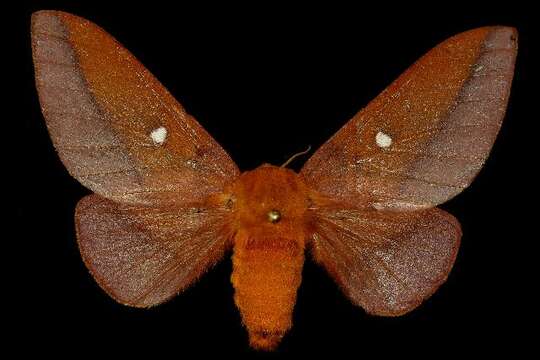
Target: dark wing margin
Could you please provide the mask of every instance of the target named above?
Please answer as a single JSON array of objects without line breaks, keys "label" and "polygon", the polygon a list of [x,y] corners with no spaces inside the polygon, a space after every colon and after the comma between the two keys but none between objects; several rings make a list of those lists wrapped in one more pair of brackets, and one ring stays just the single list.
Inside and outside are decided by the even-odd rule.
[{"label": "dark wing margin", "polygon": [[210,207],[174,208],[169,210],[121,204],[106,199],[98,195],[88,195],[78,203],[75,217],[78,243],[83,260],[97,282],[109,295],[122,304],[138,307],[147,307],[159,304],[171,298],[191,284],[214,264],[221,259],[230,246],[230,235],[227,229],[226,211]]},{"label": "dark wing margin", "polygon": [[362,307],[370,314],[385,316],[398,316],[413,310],[436,291],[447,278],[456,258],[461,238],[461,230],[458,221],[451,215],[437,208],[424,210],[403,212],[381,211],[363,211],[352,209],[333,208],[317,211],[312,243],[313,256],[329,273],[352,302]]},{"label": "dark wing margin", "polygon": [[424,55],[376,98],[357,114],[308,160],[301,172],[309,185],[330,198],[339,199],[354,206],[367,202],[379,209],[407,210],[433,207],[446,201],[458,194],[470,184],[483,165],[488,156],[502,123],[509,97],[517,49],[517,31],[508,27],[484,27],[465,32],[448,39]]},{"label": "dark wing margin", "polygon": [[174,203],[179,206],[200,201],[207,195],[222,190],[224,185],[239,174],[236,165],[219,145],[183,108],[138,60],[112,37],[96,25],[82,18],[59,11],[39,11],[32,15],[31,35],[36,82],[41,106],[52,141],[62,161],[71,175],[89,189],[107,198],[124,203],[153,205]]}]

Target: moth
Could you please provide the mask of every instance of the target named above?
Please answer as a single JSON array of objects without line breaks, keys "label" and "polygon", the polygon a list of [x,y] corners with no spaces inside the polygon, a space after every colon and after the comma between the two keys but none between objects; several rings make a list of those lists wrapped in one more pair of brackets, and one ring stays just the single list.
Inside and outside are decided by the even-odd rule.
[{"label": "moth", "polygon": [[317,150],[298,173],[287,168],[267,164],[243,173],[213,138],[125,48],[98,26],[80,17],[57,11],[40,11],[32,15],[31,35],[36,82],[41,107],[53,144],[69,173],[93,193],[78,202],[75,213],[77,240],[84,263],[103,290],[121,304],[146,308],[165,302],[188,286],[232,250],[234,298],[254,349],[273,350],[292,325],[292,316],[306,251],[331,275],[349,299],[372,315],[399,316],[416,308],[446,280],[457,254],[461,236],[460,224],[453,216],[436,207],[460,193],[473,181],[489,154],[502,122],[509,97],[517,49],[517,31],[508,27],[481,27],[451,37],[424,55]]}]

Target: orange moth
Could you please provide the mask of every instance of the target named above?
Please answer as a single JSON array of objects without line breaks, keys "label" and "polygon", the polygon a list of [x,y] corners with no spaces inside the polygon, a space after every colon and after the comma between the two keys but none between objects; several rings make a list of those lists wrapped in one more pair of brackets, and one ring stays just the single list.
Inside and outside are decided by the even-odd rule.
[{"label": "orange moth", "polygon": [[236,302],[253,348],[268,350],[275,348],[290,327],[306,251],[328,271],[351,301],[374,315],[397,316],[415,309],[447,279],[459,248],[461,232],[458,220],[436,206],[457,195],[470,184],[486,160],[501,125],[509,95],[517,49],[517,31],[507,27],[483,27],[456,35],[429,51],[344,126],[309,159],[299,173],[267,164],[242,173],[223,149],[125,48],[92,22],[58,11],[39,11],[32,16],[32,46],[36,80],[41,106],[54,146],[70,174],[94,193],[79,201],[75,215],[77,239],[84,262],[100,286],[119,303],[146,308],[164,302],[183,290],[232,249],[233,265],[232,281]]}]

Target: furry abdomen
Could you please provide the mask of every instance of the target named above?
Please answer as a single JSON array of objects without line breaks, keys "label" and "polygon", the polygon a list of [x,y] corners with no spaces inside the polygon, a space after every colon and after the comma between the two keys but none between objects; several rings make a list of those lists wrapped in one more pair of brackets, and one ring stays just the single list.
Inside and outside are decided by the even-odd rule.
[{"label": "furry abdomen", "polygon": [[240,311],[243,322],[248,331],[251,346],[258,349],[270,350],[276,347],[282,338],[292,325],[292,316],[297,290],[301,282],[301,274],[304,258],[304,252],[301,242],[290,239],[258,237],[252,237],[246,232],[237,234],[233,256],[233,272],[231,278],[235,291],[235,302]]}]

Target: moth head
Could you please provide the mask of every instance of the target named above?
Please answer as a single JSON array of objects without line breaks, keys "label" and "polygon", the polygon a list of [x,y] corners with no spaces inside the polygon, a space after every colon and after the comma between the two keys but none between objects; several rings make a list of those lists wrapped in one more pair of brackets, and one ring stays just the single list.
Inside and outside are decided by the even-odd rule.
[{"label": "moth head", "polygon": [[307,188],[300,176],[288,169],[265,164],[254,170],[244,172],[232,186],[231,193],[234,200],[232,207],[240,226],[282,226],[300,221],[306,213],[308,201]]}]

